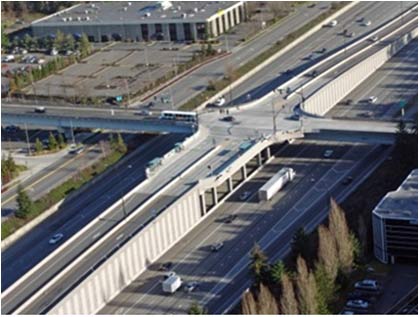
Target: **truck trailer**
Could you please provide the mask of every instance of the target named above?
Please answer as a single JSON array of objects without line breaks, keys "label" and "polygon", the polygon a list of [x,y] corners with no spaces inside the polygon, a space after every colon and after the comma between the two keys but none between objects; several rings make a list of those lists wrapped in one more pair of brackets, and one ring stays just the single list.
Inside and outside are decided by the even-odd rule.
[{"label": "truck trailer", "polygon": [[162,282],[162,286],[163,292],[172,294],[176,292],[181,286],[182,285],[182,281],[180,277],[176,275],[172,275]]},{"label": "truck trailer", "polygon": [[267,201],[271,199],[279,190],[285,186],[288,182],[293,180],[295,175],[295,171],[291,168],[283,168],[277,172],[268,182],[259,189],[258,195],[260,201]]}]

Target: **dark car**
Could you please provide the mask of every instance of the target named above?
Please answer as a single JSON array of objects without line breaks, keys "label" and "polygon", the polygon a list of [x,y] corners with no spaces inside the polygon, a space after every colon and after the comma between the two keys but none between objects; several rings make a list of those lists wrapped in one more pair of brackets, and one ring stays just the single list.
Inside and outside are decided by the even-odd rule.
[{"label": "dark car", "polygon": [[231,122],[235,121],[235,118],[232,116],[226,116],[224,117],[220,120],[227,122]]},{"label": "dark car", "polygon": [[172,268],[173,264],[172,262],[168,262],[161,264],[159,268],[159,271],[168,271]]},{"label": "dark car", "polygon": [[232,223],[237,217],[237,215],[230,215],[226,217],[224,221],[226,223]]},{"label": "dark car", "polygon": [[348,104],[348,106],[353,104],[353,100],[351,99],[347,99],[345,103],[347,106]]},{"label": "dark car", "polygon": [[351,183],[353,181],[353,177],[349,176],[345,178],[342,182],[343,185],[347,185]]}]

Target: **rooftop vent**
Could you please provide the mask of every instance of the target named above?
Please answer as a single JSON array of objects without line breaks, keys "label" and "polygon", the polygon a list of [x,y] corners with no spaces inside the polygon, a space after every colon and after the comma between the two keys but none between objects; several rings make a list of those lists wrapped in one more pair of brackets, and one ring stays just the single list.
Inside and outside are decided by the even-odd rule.
[{"label": "rooftop vent", "polygon": [[90,6],[92,7],[90,8],[94,8],[95,6],[95,4],[93,2]]},{"label": "rooftop vent", "polygon": [[80,16],[78,16],[77,19],[79,21],[81,21],[82,20]]},{"label": "rooftop vent", "polygon": [[68,17],[68,21],[72,21],[72,17]]},{"label": "rooftop vent", "polygon": [[127,7],[123,7],[123,11],[127,11]]},{"label": "rooftop vent", "polygon": [[145,17],[150,17],[151,15],[151,13],[150,12],[146,12],[145,15]]},{"label": "rooftop vent", "polygon": [[198,8],[195,7],[193,10],[194,12],[198,12]]},{"label": "rooftop vent", "polygon": [[128,6],[131,6],[133,4],[130,2],[128,2]]},{"label": "rooftop vent", "polygon": [[67,20],[64,16],[62,19],[63,22],[66,22]]},{"label": "rooftop vent", "polygon": [[186,19],[187,15],[186,13],[182,13],[181,16],[182,19]]}]

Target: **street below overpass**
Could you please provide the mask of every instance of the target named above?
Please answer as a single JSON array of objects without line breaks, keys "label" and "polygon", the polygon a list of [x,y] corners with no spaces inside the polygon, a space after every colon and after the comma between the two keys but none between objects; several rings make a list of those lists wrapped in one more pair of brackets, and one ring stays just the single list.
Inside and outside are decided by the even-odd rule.
[{"label": "street below overpass", "polygon": [[[282,148],[277,156],[252,179],[247,182],[211,215],[207,220],[196,227],[183,239],[166,253],[158,262],[154,264],[134,282],[98,313],[105,314],[185,314],[193,302],[208,302],[209,313],[220,313],[216,308],[228,303],[231,295],[242,289],[248,276],[247,265],[248,251],[267,234],[277,241],[270,246],[277,251],[289,243],[294,231],[301,226],[305,226],[314,219],[321,221],[330,195],[339,196],[353,189],[354,185],[345,186],[340,182],[350,174],[357,182],[363,180],[368,172],[372,171],[388,150],[388,146],[374,146],[351,143],[317,142],[309,141],[296,141]],[[297,174],[295,180],[278,193],[270,202],[258,203],[257,191],[276,171],[285,166],[294,168]],[[200,283],[198,290],[188,294],[181,291],[169,296],[162,292],[161,283],[162,273],[158,271],[159,264],[173,261],[173,269],[185,282],[196,281]],[[217,253],[210,252],[210,246],[217,242],[224,242],[224,247]],[[224,223],[224,218],[231,214],[237,214],[237,219],[231,224]],[[241,201],[238,196],[248,190],[251,194],[247,201]],[[326,149],[332,149],[334,153],[332,158],[324,159],[323,154]],[[238,279],[231,276],[233,269],[239,273]],[[237,264],[244,264],[243,268],[237,268]]]}]

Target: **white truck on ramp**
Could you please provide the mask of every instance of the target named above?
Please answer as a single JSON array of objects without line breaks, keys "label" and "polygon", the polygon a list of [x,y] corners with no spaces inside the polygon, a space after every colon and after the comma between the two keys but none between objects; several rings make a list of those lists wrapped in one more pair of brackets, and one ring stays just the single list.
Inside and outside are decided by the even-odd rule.
[{"label": "white truck on ramp", "polygon": [[180,277],[177,275],[172,275],[162,282],[162,286],[163,292],[172,294],[176,292],[181,286],[182,285],[182,281]]}]

